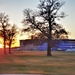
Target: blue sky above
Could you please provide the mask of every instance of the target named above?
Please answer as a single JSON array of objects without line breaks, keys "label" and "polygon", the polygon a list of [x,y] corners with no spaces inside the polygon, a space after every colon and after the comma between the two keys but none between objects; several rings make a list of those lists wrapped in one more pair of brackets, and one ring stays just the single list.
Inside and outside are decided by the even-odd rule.
[{"label": "blue sky above", "polygon": [[[13,23],[18,24],[16,25],[20,26],[23,24],[21,22],[23,18],[23,10],[26,8],[37,9],[38,3],[39,5],[39,0],[0,0],[0,13],[4,12],[9,15],[10,22]],[[64,7],[63,5],[60,11],[64,11],[68,16],[63,19],[60,19],[62,20],[58,22],[61,24],[62,24],[65,29],[71,33],[69,37],[73,39],[75,39],[75,0],[61,0],[65,2],[65,3]]]}]

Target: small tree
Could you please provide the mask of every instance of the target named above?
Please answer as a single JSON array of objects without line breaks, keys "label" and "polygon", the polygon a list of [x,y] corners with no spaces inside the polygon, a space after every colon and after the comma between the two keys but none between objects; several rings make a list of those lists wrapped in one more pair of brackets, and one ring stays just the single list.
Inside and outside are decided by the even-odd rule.
[{"label": "small tree", "polygon": [[48,43],[47,56],[51,56],[51,52],[52,42],[52,32],[54,29],[55,27],[55,30],[58,25],[56,22],[56,20],[61,18],[65,17],[65,14],[64,13],[58,14],[59,9],[61,8],[64,3],[65,2],[61,2],[58,0],[40,0],[40,3],[38,7],[39,9],[38,13],[32,12],[33,11],[29,9],[25,9],[24,11],[24,15],[25,17],[23,21],[24,24],[27,25],[25,29],[23,29],[29,31],[37,29],[41,31],[48,39]]},{"label": "small tree", "polygon": [[17,29],[16,25],[15,24],[12,26],[10,26],[7,32],[7,43],[9,47],[9,53],[11,53],[11,46],[14,41],[15,43],[15,39],[18,32]]},{"label": "small tree", "polygon": [[7,15],[4,13],[0,13],[0,37],[4,38],[3,39],[4,45],[4,54],[6,54],[6,39],[7,39],[6,35],[7,29],[9,25],[8,23],[9,19],[8,20],[8,15]]},{"label": "small tree", "polygon": [[0,13],[0,37],[4,38],[3,39],[4,45],[4,54],[6,54],[6,45],[10,46],[9,47],[9,53],[11,53],[11,49],[10,51],[11,48],[11,45],[14,40],[16,35],[17,35],[17,28],[15,24],[13,26],[8,23],[9,19],[8,20],[8,15],[7,15],[4,13]]}]

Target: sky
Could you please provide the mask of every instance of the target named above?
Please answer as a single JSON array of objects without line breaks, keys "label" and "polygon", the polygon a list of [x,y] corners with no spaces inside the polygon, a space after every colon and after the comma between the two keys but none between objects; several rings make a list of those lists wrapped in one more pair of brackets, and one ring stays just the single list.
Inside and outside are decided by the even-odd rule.
[{"label": "sky", "polygon": [[[39,5],[39,0],[0,0],[0,13],[4,13],[4,12],[9,15],[10,22],[13,24],[15,23],[18,27],[21,27],[22,25],[22,23],[21,23],[23,19],[24,15],[23,17],[23,10],[27,8],[34,9],[32,10],[37,9],[38,3]],[[65,2],[65,3],[60,10],[62,13],[62,11],[66,13],[68,16],[63,19],[62,18],[59,22],[63,27],[64,28],[70,33],[69,36],[70,39],[75,39],[75,0],[61,0]],[[25,38],[27,38],[26,35]]]}]

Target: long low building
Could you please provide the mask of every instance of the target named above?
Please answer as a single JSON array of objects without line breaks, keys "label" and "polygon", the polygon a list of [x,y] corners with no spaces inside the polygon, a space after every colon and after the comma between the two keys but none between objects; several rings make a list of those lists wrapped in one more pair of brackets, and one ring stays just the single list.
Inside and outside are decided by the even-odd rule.
[{"label": "long low building", "polygon": [[[47,45],[48,47],[47,41],[49,40],[45,39],[40,40],[38,39],[29,39],[25,40],[20,40],[20,49],[23,50],[41,50],[42,51],[47,50]],[[52,50],[56,50],[69,51],[75,51],[75,40],[71,39],[64,39],[60,40],[52,40]]]}]

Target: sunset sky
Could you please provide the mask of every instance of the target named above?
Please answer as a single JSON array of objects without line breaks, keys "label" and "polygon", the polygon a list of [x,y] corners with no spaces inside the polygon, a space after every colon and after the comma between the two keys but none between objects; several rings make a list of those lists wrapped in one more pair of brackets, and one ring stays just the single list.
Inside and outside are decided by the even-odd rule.
[{"label": "sunset sky", "polygon": [[[4,12],[9,15],[9,17],[10,21],[13,25],[14,23],[20,27],[22,26],[22,22],[21,24],[23,17],[23,10],[26,8],[30,8],[34,10],[35,8],[36,10],[39,3],[39,0],[0,0],[0,13],[3,13]],[[62,24],[65,29],[70,32],[69,38],[71,39],[75,39],[75,0],[61,0],[65,2],[64,7],[63,5],[60,11],[62,12],[63,10],[68,16],[63,19],[60,19],[62,20],[58,22],[61,24]],[[26,36],[25,38],[27,38]]]}]

